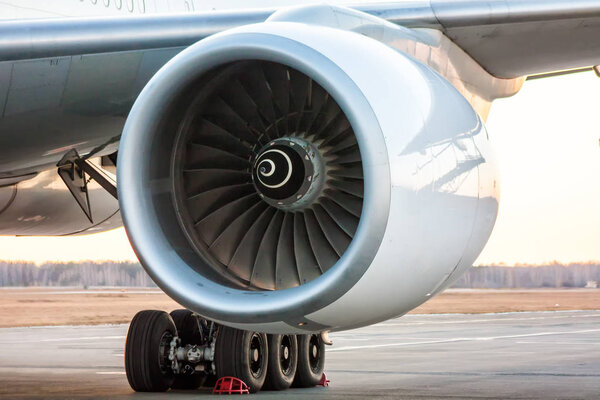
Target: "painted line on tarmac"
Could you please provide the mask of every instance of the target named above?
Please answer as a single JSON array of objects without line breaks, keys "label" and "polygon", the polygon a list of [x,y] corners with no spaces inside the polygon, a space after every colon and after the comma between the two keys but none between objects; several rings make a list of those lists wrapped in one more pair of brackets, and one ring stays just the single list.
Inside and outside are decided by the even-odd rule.
[{"label": "painted line on tarmac", "polygon": [[405,314],[402,318],[437,316],[482,316],[495,315],[493,316],[502,315],[515,315],[538,314],[566,314],[573,313],[596,312],[600,312],[600,309],[565,309],[561,310],[539,310],[517,311],[509,311],[487,312],[452,312],[430,313],[423,313]]},{"label": "painted line on tarmac", "polygon": [[10,293],[15,295],[24,296],[51,295],[86,295],[105,294],[109,295],[116,294],[114,295],[125,294],[159,294],[164,295],[165,293],[161,291],[151,290],[147,291],[139,290],[131,291],[109,290],[88,290],[86,291],[58,291],[36,292],[20,292]]},{"label": "painted line on tarmac", "polygon": [[421,345],[459,342],[478,341],[487,341],[501,339],[521,338],[528,337],[575,334],[596,332],[600,332],[600,329],[585,329],[587,330],[548,332],[543,332],[528,334],[511,335],[480,337],[471,337],[473,338],[463,337],[437,340],[433,340],[414,342],[399,342],[383,344],[378,344],[359,346],[349,346],[329,349],[327,352],[333,352],[364,349],[370,349],[390,347],[399,347]]},{"label": "painted line on tarmac", "polygon": [[590,314],[586,315],[563,315],[559,316],[537,317],[511,318],[476,319],[461,320],[441,321],[433,321],[416,322],[380,323],[372,326],[407,326],[416,325],[439,324],[457,324],[481,322],[497,322],[514,321],[537,320],[559,319],[570,318],[600,318],[600,314]]},{"label": "painted line on tarmac", "polygon": [[549,341],[518,341],[515,343],[520,344],[542,344],[546,345],[550,344],[559,345],[568,345],[591,346],[600,346],[600,343],[586,342],[583,341],[579,342],[571,342]]},{"label": "painted line on tarmac", "polygon": [[54,338],[37,340],[36,342],[52,342],[73,341],[97,340],[108,340],[117,339],[122,340],[126,338],[126,336],[93,336],[89,337],[83,337],[61,338]]}]

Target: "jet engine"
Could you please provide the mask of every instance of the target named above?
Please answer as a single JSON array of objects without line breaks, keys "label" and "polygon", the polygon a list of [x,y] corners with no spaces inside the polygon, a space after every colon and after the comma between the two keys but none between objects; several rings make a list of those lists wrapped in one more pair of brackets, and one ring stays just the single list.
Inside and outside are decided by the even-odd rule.
[{"label": "jet engine", "polygon": [[444,78],[424,64],[369,37],[349,31],[299,23],[270,21],[226,31],[198,42],[177,55],[158,72],[140,94],[128,118],[119,149],[118,170],[119,198],[126,230],[139,260],[154,280],[174,300],[205,317],[233,327],[271,333],[301,333],[354,328],[404,314],[445,288],[474,262],[488,238],[496,218],[499,196],[495,163],[484,124],[467,100]]}]

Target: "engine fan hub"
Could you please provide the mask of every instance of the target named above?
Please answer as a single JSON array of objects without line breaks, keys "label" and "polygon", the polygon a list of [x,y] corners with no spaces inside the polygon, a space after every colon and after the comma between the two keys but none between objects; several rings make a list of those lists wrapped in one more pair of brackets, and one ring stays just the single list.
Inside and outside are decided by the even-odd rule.
[{"label": "engine fan hub", "polygon": [[313,203],[321,193],[324,173],[324,163],[318,148],[306,140],[298,137],[283,137],[271,141],[258,152],[252,167],[252,177],[255,188],[264,201],[280,209],[290,210],[303,208]]}]

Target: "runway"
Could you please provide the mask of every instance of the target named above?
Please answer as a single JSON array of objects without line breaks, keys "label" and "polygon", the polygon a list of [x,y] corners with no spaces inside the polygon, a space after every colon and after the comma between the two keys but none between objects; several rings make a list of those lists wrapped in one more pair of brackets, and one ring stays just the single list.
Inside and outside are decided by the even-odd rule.
[{"label": "runway", "polygon": [[[600,311],[565,311],[470,315],[454,314],[432,315],[410,315],[366,328],[333,334],[334,346],[327,348],[326,371],[332,385],[326,388],[294,389],[283,392],[262,392],[254,398],[317,399],[414,398],[583,399],[600,399]],[[136,394],[128,387],[123,366],[123,345],[127,329],[126,325],[0,328],[0,398],[51,398],[55,399],[76,398],[173,398],[180,399],[208,397],[208,391],[182,391],[165,394]]]}]

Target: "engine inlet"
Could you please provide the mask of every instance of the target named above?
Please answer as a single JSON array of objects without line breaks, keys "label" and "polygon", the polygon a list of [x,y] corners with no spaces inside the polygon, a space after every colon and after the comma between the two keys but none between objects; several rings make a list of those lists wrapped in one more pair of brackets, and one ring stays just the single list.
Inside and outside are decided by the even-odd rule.
[{"label": "engine inlet", "polygon": [[210,73],[195,96],[181,124],[174,159],[176,183],[175,198],[181,211],[178,216],[189,239],[208,264],[222,275],[242,287],[275,290],[298,286],[321,276],[339,260],[351,242],[360,219],[364,186],[360,151],[352,127],[336,102],[322,87],[307,76],[285,65],[261,61],[240,61],[220,67]]}]

